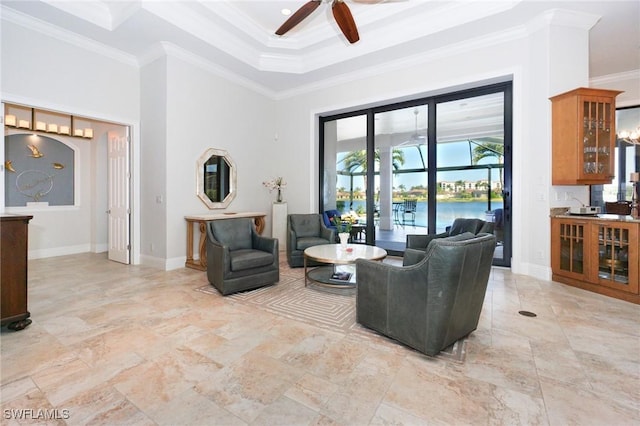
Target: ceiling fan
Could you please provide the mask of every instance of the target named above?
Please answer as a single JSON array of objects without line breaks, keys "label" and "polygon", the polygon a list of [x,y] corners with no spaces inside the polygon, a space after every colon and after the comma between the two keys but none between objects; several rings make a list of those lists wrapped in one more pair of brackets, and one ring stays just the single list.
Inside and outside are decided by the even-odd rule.
[{"label": "ceiling fan", "polygon": [[413,112],[415,121],[415,128],[414,132],[408,140],[403,142],[396,146],[403,146],[422,145],[426,143],[426,137],[418,132],[418,119],[419,109],[415,108]]},{"label": "ceiling fan", "polygon": [[[332,12],[337,24],[349,42],[353,44],[359,40],[358,30],[350,10],[346,3],[342,0],[332,0]],[[301,22],[317,9],[323,0],[311,0],[306,3],[294,13],[276,30],[275,34],[280,36],[286,33]]]}]

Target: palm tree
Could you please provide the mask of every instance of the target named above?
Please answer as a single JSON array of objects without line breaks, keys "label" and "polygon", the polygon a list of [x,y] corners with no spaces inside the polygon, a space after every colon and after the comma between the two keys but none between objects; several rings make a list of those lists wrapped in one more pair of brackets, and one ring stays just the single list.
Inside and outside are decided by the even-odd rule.
[{"label": "palm tree", "polygon": [[[363,175],[365,189],[367,185],[367,165],[366,150],[361,150],[350,152],[337,163],[343,162],[342,173],[350,175],[352,179],[354,174]],[[392,154],[392,166],[394,170],[397,170],[405,163],[404,154],[400,149],[393,149]],[[380,154],[379,150],[374,150],[374,161],[379,162],[380,160]],[[353,200],[353,180],[352,184],[351,200]]]},{"label": "palm tree", "polygon": [[[473,148],[472,164],[477,164],[481,160],[485,158],[496,157],[498,164],[502,165],[504,156],[504,143],[482,142],[480,143],[470,140],[468,141],[477,145]],[[503,169],[501,166],[499,173],[500,182],[502,189],[504,187],[503,182]]]},{"label": "palm tree", "polygon": [[[349,174],[362,173],[366,177],[367,167],[366,150],[362,150],[358,151],[350,151],[343,159],[339,161],[344,163],[343,167],[341,171]],[[396,171],[404,164],[405,160],[403,151],[395,148],[392,152],[392,166]],[[374,160],[379,163],[380,160],[380,154],[379,150],[374,150]]]}]

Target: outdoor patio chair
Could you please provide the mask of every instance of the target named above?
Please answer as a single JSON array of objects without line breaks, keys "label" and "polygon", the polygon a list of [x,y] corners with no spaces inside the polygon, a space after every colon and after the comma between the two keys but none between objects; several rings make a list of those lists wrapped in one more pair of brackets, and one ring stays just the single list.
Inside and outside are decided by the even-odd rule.
[{"label": "outdoor patio chair", "polygon": [[400,211],[401,215],[401,223],[403,227],[408,223],[411,223],[414,228],[415,226],[415,220],[417,205],[417,199],[405,199],[402,206]]}]

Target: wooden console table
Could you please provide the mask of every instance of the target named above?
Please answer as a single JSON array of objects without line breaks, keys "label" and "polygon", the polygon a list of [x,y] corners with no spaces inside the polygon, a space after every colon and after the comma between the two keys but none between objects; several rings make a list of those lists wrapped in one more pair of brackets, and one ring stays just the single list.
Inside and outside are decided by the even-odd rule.
[{"label": "wooden console table", "polygon": [[[203,215],[184,216],[187,223],[187,256],[185,266],[191,268],[204,271],[207,269],[207,260],[206,243],[207,235],[206,226],[207,222],[215,220],[222,220],[236,218],[253,218],[257,233],[262,235],[265,225],[265,220],[266,214],[261,212],[239,212],[237,213],[227,213]],[[193,248],[194,244],[194,223],[197,223],[200,231],[199,248],[199,259],[194,260],[194,252]]]}]

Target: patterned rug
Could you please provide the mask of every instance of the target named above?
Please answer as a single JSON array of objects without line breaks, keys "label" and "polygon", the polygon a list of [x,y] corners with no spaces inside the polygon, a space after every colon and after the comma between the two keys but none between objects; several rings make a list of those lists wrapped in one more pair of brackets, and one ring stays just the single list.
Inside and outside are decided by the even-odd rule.
[{"label": "patterned rug", "polygon": [[[226,297],[236,302],[267,311],[274,314],[345,334],[356,333],[361,337],[370,338],[379,338],[380,334],[361,325],[356,322],[355,305],[355,291],[352,289],[345,292],[332,291],[311,286],[305,288],[302,269],[290,269],[281,265],[281,279],[276,285],[264,287],[254,290],[232,294]],[[435,357],[460,363],[464,362],[466,351],[466,342],[463,338],[441,352]],[[195,290],[204,293],[214,295],[220,294],[212,285],[205,285]]]}]

